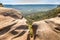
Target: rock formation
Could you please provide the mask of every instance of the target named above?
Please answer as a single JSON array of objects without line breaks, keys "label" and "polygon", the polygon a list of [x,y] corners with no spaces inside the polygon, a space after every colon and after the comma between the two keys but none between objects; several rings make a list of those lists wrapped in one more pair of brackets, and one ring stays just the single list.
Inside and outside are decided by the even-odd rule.
[{"label": "rock formation", "polygon": [[6,8],[0,7],[0,40],[60,40],[60,14],[58,14],[58,16],[54,18],[47,19],[38,21],[37,22],[33,22],[32,26],[33,30],[34,36],[31,38],[29,34],[28,24],[26,22],[27,20],[22,16],[21,12],[20,12],[17,10],[9,8]]},{"label": "rock formation", "polygon": [[14,9],[8,8],[6,8],[0,7],[0,40],[27,40],[28,38],[27,39],[29,32],[27,25],[28,26],[26,23],[27,20],[24,18],[20,12]]},{"label": "rock formation", "polygon": [[49,19],[47,19],[39,21],[33,23],[33,27],[34,35],[34,40],[60,40],[60,13],[57,17]]}]

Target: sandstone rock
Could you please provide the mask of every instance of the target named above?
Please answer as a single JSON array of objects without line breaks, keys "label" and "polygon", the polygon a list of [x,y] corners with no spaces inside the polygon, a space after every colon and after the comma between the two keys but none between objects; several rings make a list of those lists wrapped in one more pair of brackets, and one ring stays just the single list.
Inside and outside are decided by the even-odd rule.
[{"label": "sandstone rock", "polygon": [[60,18],[58,17],[54,17],[56,18],[47,19],[39,21],[33,23],[33,29],[35,38],[33,39],[38,40],[60,40]]},{"label": "sandstone rock", "polygon": [[0,40],[27,40],[29,32],[26,22],[27,21],[22,15],[19,11],[15,10],[16,9],[6,8],[0,7]]},{"label": "sandstone rock", "polygon": [[60,13],[56,16],[60,17]]},{"label": "sandstone rock", "polygon": [[21,12],[20,12],[17,10],[9,8],[6,8],[0,7],[0,40],[60,40],[60,17],[58,16],[54,18],[47,19],[39,21],[33,23],[32,26],[34,34],[34,37],[31,38],[29,34],[29,31],[27,26],[28,26],[26,22],[27,20],[22,16]]}]

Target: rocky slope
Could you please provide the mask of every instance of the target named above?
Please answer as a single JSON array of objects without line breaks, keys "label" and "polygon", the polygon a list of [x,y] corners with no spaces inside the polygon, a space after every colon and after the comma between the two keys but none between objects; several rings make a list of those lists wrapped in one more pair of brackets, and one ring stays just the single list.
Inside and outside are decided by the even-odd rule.
[{"label": "rocky slope", "polygon": [[34,31],[35,40],[60,40],[60,14],[56,17],[52,18],[39,21],[33,23],[33,27]]},{"label": "rocky slope", "polygon": [[0,40],[27,40],[27,39],[29,32],[27,28],[28,28],[26,22],[27,20],[22,16],[20,12],[14,9],[12,9],[0,7]]}]

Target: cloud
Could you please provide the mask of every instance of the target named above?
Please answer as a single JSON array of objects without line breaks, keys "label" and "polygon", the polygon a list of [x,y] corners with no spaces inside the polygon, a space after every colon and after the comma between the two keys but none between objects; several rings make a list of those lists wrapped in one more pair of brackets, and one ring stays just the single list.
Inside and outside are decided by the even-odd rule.
[{"label": "cloud", "polygon": [[60,4],[60,0],[0,0],[1,3],[13,4]]}]

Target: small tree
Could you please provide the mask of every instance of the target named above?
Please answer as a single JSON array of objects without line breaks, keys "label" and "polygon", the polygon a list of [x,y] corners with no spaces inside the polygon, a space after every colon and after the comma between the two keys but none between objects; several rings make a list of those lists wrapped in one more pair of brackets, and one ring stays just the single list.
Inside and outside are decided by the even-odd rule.
[{"label": "small tree", "polygon": [[27,23],[29,27],[27,28],[29,28],[30,36],[33,37],[33,32],[32,25],[32,21],[30,20],[28,20]]},{"label": "small tree", "polygon": [[4,4],[0,3],[0,7],[3,7],[3,5]]}]

